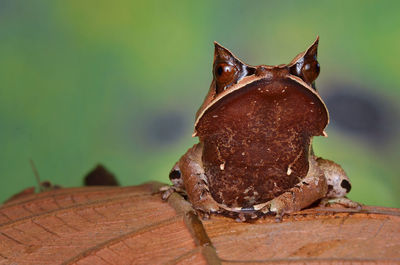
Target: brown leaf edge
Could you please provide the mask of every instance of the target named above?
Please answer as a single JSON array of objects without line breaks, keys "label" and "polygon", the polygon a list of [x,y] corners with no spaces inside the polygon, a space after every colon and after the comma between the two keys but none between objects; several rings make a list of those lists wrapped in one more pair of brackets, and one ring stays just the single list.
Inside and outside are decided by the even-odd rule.
[{"label": "brown leaf edge", "polygon": [[[184,222],[191,234],[197,247],[191,251],[179,256],[166,264],[174,264],[187,261],[191,257],[200,253],[208,264],[234,263],[238,263],[238,260],[233,260],[221,259],[218,255],[216,250],[209,237],[205,226],[191,205],[178,194],[174,192],[168,200],[168,204],[175,209],[178,216],[183,216]],[[350,216],[354,214],[374,214],[394,216],[400,216],[400,211],[396,209],[373,207],[365,205],[361,211],[356,211],[347,209],[335,208],[313,208],[289,215],[284,217],[284,221],[290,221],[292,218],[294,222],[296,218],[314,218],[317,216],[326,216],[331,218]],[[345,260],[340,258],[334,261],[331,259],[317,259],[291,258],[289,259],[283,259],[279,260],[275,259],[240,261],[240,263],[273,263],[298,262],[306,264],[309,262],[332,263],[338,263],[346,261],[358,261],[353,259],[349,259]],[[126,189],[139,188],[143,191],[138,195],[143,194],[159,196],[158,192],[160,187],[166,185],[158,182],[144,184],[140,186],[120,188],[119,189]],[[29,201],[36,198],[45,197],[52,193],[45,192],[37,195],[28,195],[23,198],[19,198],[4,205],[10,206],[25,201]],[[94,249],[91,249],[84,252],[72,259],[65,261],[65,264],[70,264],[89,254]],[[232,223],[231,219],[219,216],[211,216],[211,221],[216,220],[216,221],[226,219]],[[102,191],[106,193],[107,190],[113,190],[118,188],[99,188],[91,189],[91,191]],[[104,198],[104,200],[90,202],[90,204],[101,204],[111,199]],[[274,222],[274,218],[262,218],[263,222],[268,223]],[[126,194],[122,194],[111,201],[118,200],[118,199],[133,195]],[[69,189],[59,190],[56,194],[65,193],[70,193]],[[368,262],[364,259],[357,262]],[[373,260],[367,260],[376,263],[379,261]],[[391,261],[400,261],[391,259]],[[102,246],[95,246],[98,248]]]},{"label": "brown leaf edge", "polygon": [[[306,264],[309,262],[322,262],[321,264],[326,262],[330,264],[336,262],[330,258],[325,259],[301,258],[274,259],[262,260],[241,261],[221,259],[218,255],[216,249],[213,245],[199,216],[188,201],[185,200],[182,196],[175,192],[167,200],[170,206],[174,208],[178,214],[183,214],[185,219],[185,223],[195,240],[196,244],[201,251],[208,264],[215,265],[225,263],[273,263],[300,262]],[[361,209],[352,209],[341,207],[316,207],[285,215],[283,220],[287,221],[296,219],[299,216],[307,218],[321,216],[330,216],[334,217],[338,214],[346,214],[349,216],[353,214],[371,214],[395,216],[400,216],[400,211],[392,208],[384,208],[362,205]],[[187,258],[186,256],[179,257],[167,264],[175,264]],[[265,216],[260,219],[268,219],[272,222],[276,222],[276,218],[269,216]],[[357,260],[351,259],[347,260],[341,259],[335,261],[338,262],[351,261],[358,262]],[[371,260],[358,260],[361,262],[370,262],[374,263],[377,261]],[[160,186],[156,185],[154,192],[157,194]],[[219,215],[218,217],[227,218]]]}]

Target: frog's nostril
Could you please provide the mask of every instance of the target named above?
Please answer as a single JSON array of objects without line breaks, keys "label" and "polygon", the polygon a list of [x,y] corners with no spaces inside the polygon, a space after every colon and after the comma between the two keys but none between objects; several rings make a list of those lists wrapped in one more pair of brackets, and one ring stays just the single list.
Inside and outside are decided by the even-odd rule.
[{"label": "frog's nostril", "polygon": [[247,76],[252,75],[254,75],[256,72],[256,68],[252,67],[246,67],[247,75],[246,73]]},{"label": "frog's nostril", "polygon": [[351,185],[349,181],[345,179],[343,180],[342,180],[341,184],[340,184],[342,188],[346,189],[347,194],[349,191],[350,193],[351,187]]},{"label": "frog's nostril", "polygon": [[266,67],[262,65],[260,66],[259,66],[255,69],[254,70],[254,74],[257,76],[264,75],[267,71]]}]

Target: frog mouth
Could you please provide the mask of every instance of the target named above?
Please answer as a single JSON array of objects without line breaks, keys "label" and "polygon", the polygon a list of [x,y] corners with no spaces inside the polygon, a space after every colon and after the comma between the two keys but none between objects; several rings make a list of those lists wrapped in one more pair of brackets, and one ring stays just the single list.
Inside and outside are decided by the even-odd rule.
[{"label": "frog mouth", "polygon": [[[302,129],[298,129],[310,136],[324,136],[328,135],[324,131],[329,122],[329,114],[325,104],[317,92],[298,77],[292,75],[283,70],[276,73],[276,78],[263,78],[251,81],[247,84],[232,88],[217,96],[199,115],[195,124],[195,131],[193,135],[201,138],[221,130],[241,130],[239,134],[251,128],[259,128],[265,130],[286,130],[282,132],[287,134],[287,129],[293,127],[293,124],[299,123],[298,118],[304,123]],[[251,129],[248,134],[255,135],[255,130]],[[264,126],[259,125],[264,122]]]},{"label": "frog mouth", "polygon": [[[194,126],[194,131],[192,137],[198,136],[197,128],[200,120],[205,115],[207,111],[214,107],[217,103],[221,102],[223,98],[259,81],[265,80],[266,81],[272,81],[272,75],[266,76],[257,77],[253,76],[248,76],[243,78],[240,83],[234,85],[220,94],[216,96],[216,98],[211,101],[205,108],[200,111],[196,119]],[[324,129],[329,123],[330,118],[328,110],[325,103],[320,96],[318,92],[300,78],[289,73],[282,78],[287,78],[304,88],[307,92],[312,94],[319,103],[323,105],[324,110],[327,116],[326,123]],[[322,135],[326,136],[327,134],[323,131]],[[272,66],[268,66],[268,68],[272,69]]]}]

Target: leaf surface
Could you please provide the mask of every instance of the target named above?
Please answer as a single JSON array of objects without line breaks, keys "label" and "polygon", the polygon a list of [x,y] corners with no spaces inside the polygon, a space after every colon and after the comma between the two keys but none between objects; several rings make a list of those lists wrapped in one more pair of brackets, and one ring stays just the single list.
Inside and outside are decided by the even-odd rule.
[{"label": "leaf surface", "polygon": [[361,213],[348,212],[344,209],[336,208],[313,208],[284,217],[283,221],[278,223],[272,218],[260,219],[252,223],[239,223],[232,219],[214,215],[208,220],[200,220],[189,204],[177,194],[173,194],[166,203],[156,192],[162,184],[154,182],[139,186],[127,187],[92,187],[61,189],[34,194],[29,193],[9,201],[0,207],[0,264],[253,264],[357,264],[373,262],[381,264],[400,264],[400,209],[376,207],[364,207]]}]

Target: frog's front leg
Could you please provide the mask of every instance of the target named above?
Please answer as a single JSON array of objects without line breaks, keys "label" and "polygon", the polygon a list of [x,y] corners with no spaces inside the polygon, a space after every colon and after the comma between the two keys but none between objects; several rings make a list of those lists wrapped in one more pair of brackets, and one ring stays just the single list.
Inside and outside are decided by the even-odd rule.
[{"label": "frog's front leg", "polygon": [[349,208],[354,208],[358,209],[362,206],[358,203],[352,201],[346,197],[347,193],[351,191],[351,184],[349,179],[347,175],[341,166],[330,160],[325,159],[321,158],[317,158],[316,160],[320,169],[323,171],[328,185],[328,190],[326,196],[321,200],[320,205],[325,206],[331,204],[339,204]]},{"label": "frog's front leg", "polygon": [[199,210],[204,213],[207,214],[218,211],[219,207],[217,202],[211,196],[208,186],[208,181],[203,168],[201,156],[202,156],[202,144],[200,143],[195,145],[186,152],[175,165],[171,171],[170,176],[173,186],[162,195],[165,200],[171,193],[171,189],[178,192],[184,190],[194,209]]},{"label": "frog's front leg", "polygon": [[255,210],[259,210],[264,213],[267,214],[271,212],[276,214],[276,217],[279,221],[285,213],[290,213],[298,211],[310,205],[325,196],[328,190],[328,185],[323,171],[318,166],[317,162],[312,155],[310,156],[309,163],[309,170],[305,178],[304,178],[292,188],[268,202],[254,206]]}]

